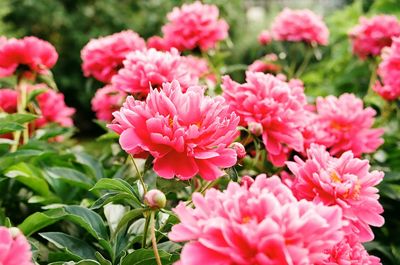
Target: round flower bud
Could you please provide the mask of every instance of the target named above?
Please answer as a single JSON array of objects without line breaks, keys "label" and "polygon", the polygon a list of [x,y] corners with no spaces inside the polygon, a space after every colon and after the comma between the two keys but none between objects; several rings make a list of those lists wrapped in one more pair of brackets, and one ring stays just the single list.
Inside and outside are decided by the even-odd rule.
[{"label": "round flower bud", "polygon": [[156,209],[164,208],[166,204],[166,197],[164,193],[159,190],[155,189],[147,192],[144,198],[144,200],[145,204],[151,208],[158,208]]},{"label": "round flower bud", "polygon": [[246,155],[246,151],[244,147],[241,143],[235,142],[231,144],[231,148],[234,149],[237,155],[237,158],[240,159],[244,158]]},{"label": "round flower bud", "polygon": [[263,128],[261,124],[256,122],[251,122],[248,124],[248,128],[249,130],[253,135],[258,136],[262,135],[263,131]]},{"label": "round flower bud", "polygon": [[246,175],[242,177],[240,181],[240,185],[243,186],[245,186],[249,188],[254,182],[254,179],[248,175]]}]

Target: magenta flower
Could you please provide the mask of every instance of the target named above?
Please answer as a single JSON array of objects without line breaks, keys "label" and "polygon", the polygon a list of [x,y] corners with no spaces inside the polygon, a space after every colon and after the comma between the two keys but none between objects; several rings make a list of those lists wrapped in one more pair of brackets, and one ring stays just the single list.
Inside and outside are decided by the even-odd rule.
[{"label": "magenta flower", "polygon": [[379,66],[378,70],[378,74],[383,84],[382,86],[380,82],[377,82],[373,89],[382,97],[387,100],[394,100],[400,97],[400,37],[393,39],[392,47],[388,48],[385,48],[382,53],[382,61]]},{"label": "magenta flower", "polygon": [[306,9],[302,10],[292,10],[286,7],[274,20],[271,26],[271,32],[274,39],[279,41],[300,42],[304,42],[312,44],[327,45],[328,43],[329,32],[328,29],[320,16],[317,15],[310,10]]},{"label": "magenta flower", "polygon": [[325,149],[325,147],[317,145],[312,145],[307,151],[308,158],[304,161],[295,156],[295,162],[287,162],[287,165],[295,177],[294,181],[291,187],[295,196],[299,199],[305,199],[318,203],[322,203],[329,206],[336,205],[342,207],[344,219],[348,221],[349,225],[346,229],[347,234],[357,234],[362,242],[373,240],[374,235],[369,225],[381,227],[385,221],[380,214],[384,211],[378,200],[378,190],[375,186],[382,181],[384,174],[380,171],[369,171],[370,167],[368,160],[361,160],[354,157],[351,151],[346,152],[338,158],[332,157]]},{"label": "magenta flower", "polygon": [[160,88],[164,82],[171,82],[175,80],[179,81],[181,88],[185,91],[190,86],[198,84],[198,77],[188,70],[187,60],[180,56],[176,49],[173,49],[169,52],[163,52],[152,49],[147,50],[131,52],[123,63],[124,67],[117,72],[119,73],[112,78],[112,83],[115,88],[138,97],[145,97],[150,92],[150,88]]},{"label": "magenta flower", "polygon": [[151,36],[147,41],[147,48],[153,48],[159,51],[169,51],[172,47],[166,41],[166,40],[159,36]]},{"label": "magenta flower", "polygon": [[295,150],[302,153],[304,143],[301,131],[304,123],[304,107],[306,104],[306,99],[302,87],[291,87],[286,83],[271,75],[260,73],[246,72],[246,79],[247,83],[239,84],[233,81],[227,75],[223,79],[223,95],[227,102],[230,106],[230,110],[235,112],[240,118],[240,125],[247,126],[253,122],[260,123],[263,127],[262,138],[267,151],[269,160],[276,166],[282,166],[286,160],[290,150]]},{"label": "magenta flower", "polygon": [[316,265],[381,265],[380,259],[377,257],[368,254],[363,245],[358,241],[356,236],[352,235],[351,236],[347,236],[339,243],[332,248],[329,252],[329,258],[321,262],[317,262]]},{"label": "magenta flower", "polygon": [[142,50],[146,48],[146,43],[137,33],[130,30],[128,30],[117,33],[108,36],[90,40],[82,50],[81,53],[81,57],[83,62],[82,67],[85,76],[87,77],[92,76],[98,80],[105,83],[109,83],[111,79],[123,65],[122,64],[127,54],[132,51],[138,50]]},{"label": "magenta flower", "polygon": [[112,113],[115,111],[119,110],[126,98],[126,93],[116,89],[111,85],[106,85],[106,86],[97,90],[95,94],[91,101],[92,109],[96,114],[97,119],[108,122],[111,122],[113,118]]},{"label": "magenta flower", "polygon": [[3,112],[12,113],[16,112],[17,108],[18,92],[12,89],[4,88],[6,89],[0,89],[0,112]]},{"label": "magenta flower", "polygon": [[179,265],[216,264],[231,264],[252,265],[275,264],[313,264],[328,257],[326,250],[331,248],[343,238],[342,225],[342,213],[340,207],[334,206],[330,207],[302,200],[298,201],[287,187],[276,176],[268,178],[264,175],[259,175],[251,185],[245,184],[241,187],[238,183],[231,182],[226,190],[222,192],[215,189],[208,190],[204,196],[199,193],[194,193],[192,197],[195,208],[188,207],[182,201],[174,210],[182,223],[173,226],[169,236],[170,240],[178,242],[188,241],[183,248]]},{"label": "magenta flower", "polygon": [[184,94],[177,80],[170,83],[164,83],[161,91],[151,90],[145,101],[136,100],[130,95],[121,109],[113,114],[115,118],[109,127],[120,135],[120,145],[127,153],[135,155],[147,150],[154,158],[154,171],[161,177],[170,179],[176,176],[181,179],[189,179],[198,174],[206,180],[213,180],[225,174],[221,169],[233,166],[237,159],[236,151],[228,147],[238,135],[236,128],[240,119],[234,113],[230,113],[222,97],[211,98],[203,95],[204,91],[199,87],[189,87]]},{"label": "magenta flower", "polygon": [[0,227],[0,264],[5,265],[33,265],[32,258],[31,248],[29,243],[26,238],[22,234],[22,233],[18,231],[14,228],[10,229],[5,227]]},{"label": "magenta flower", "polygon": [[33,37],[25,37],[22,39],[8,39],[2,38],[0,41],[0,77],[5,77],[13,75],[19,66],[25,66],[31,71],[35,73],[45,74],[47,70],[52,68],[55,64],[58,58],[58,55],[54,47],[49,42]]},{"label": "magenta flower", "polygon": [[362,59],[364,59],[369,56],[376,56],[380,54],[382,49],[387,46],[390,46],[392,42],[392,37],[400,36],[400,23],[395,16],[385,15],[379,15],[373,17],[369,19],[362,16],[359,21],[360,24],[356,26],[350,30],[349,34],[352,44],[353,53],[357,55]]},{"label": "magenta flower", "polygon": [[207,50],[215,47],[216,43],[228,37],[228,29],[229,27],[225,20],[219,18],[219,9],[214,5],[207,5],[197,1],[191,4],[183,4],[180,8],[176,7],[167,15],[168,23],[163,26],[162,30],[165,40],[169,46],[174,47],[181,51],[186,50],[192,50],[198,47],[202,50]]},{"label": "magenta flower", "polygon": [[376,129],[372,128],[376,111],[370,107],[363,109],[363,101],[352,94],[345,93],[338,98],[334,96],[329,96],[325,98],[317,98],[316,106],[319,119],[319,121],[329,134],[334,140],[331,145],[330,152],[333,155],[339,155],[346,151],[351,150],[355,156],[359,156],[364,153],[373,153],[383,142],[382,136],[385,130],[381,129]]}]

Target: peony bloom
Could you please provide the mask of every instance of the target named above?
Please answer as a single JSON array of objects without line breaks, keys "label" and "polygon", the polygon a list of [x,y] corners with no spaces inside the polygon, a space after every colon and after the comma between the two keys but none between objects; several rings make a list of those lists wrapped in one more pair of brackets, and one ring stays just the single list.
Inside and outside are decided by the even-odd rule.
[{"label": "peony bloom", "polygon": [[303,10],[292,10],[286,7],[274,20],[272,24],[271,29],[272,37],[276,40],[280,41],[299,42],[303,41],[304,42],[312,44],[327,45],[328,43],[329,32],[328,29],[320,16],[317,15],[310,10],[307,9]]},{"label": "peony bloom", "polygon": [[322,262],[317,262],[316,265],[381,265],[380,259],[377,257],[369,255],[362,244],[358,241],[356,236],[351,235],[345,237],[342,241],[333,247],[329,252],[330,257]]},{"label": "peony bloom", "polygon": [[276,264],[313,264],[328,257],[326,250],[331,248],[343,238],[342,225],[342,212],[338,206],[330,207],[302,200],[298,201],[287,187],[276,176],[268,178],[264,175],[259,175],[251,185],[245,184],[241,186],[233,182],[229,183],[227,190],[223,192],[213,189],[208,190],[204,196],[199,193],[194,193],[192,197],[195,208],[187,207],[182,201],[174,210],[182,223],[173,226],[169,236],[170,240],[178,242],[188,241],[183,248],[179,265],[216,264],[230,264],[253,265]]},{"label": "peony bloom", "polygon": [[[75,109],[70,107],[66,106],[64,99],[64,95],[53,90],[49,88],[49,89],[35,97],[37,101],[40,113],[39,112],[39,117],[35,122],[37,128],[43,127],[49,123],[56,123],[64,127],[68,127],[73,126],[72,116],[75,112]],[[47,85],[35,85],[30,89],[38,89],[47,88]]]},{"label": "peony bloom", "polygon": [[375,186],[382,181],[384,174],[380,171],[369,171],[370,167],[368,160],[361,160],[354,157],[351,151],[346,152],[338,158],[332,157],[325,149],[325,147],[313,144],[307,151],[308,158],[304,161],[295,156],[295,162],[287,162],[287,165],[295,177],[294,181],[291,187],[295,196],[299,199],[304,199],[318,203],[322,203],[329,206],[336,205],[342,207],[344,219],[350,223],[345,231],[349,234],[357,234],[362,242],[373,240],[374,236],[370,226],[383,226],[384,220],[380,214],[384,211],[378,200],[378,190]]},{"label": "peony bloom", "polygon": [[85,76],[87,77],[92,76],[98,80],[105,83],[109,83],[111,79],[123,65],[122,64],[127,54],[132,51],[146,49],[146,42],[136,33],[130,30],[126,30],[112,35],[90,40],[88,44],[81,50],[81,57],[83,62],[82,67]]},{"label": "peony bloom", "polygon": [[153,48],[159,51],[168,51],[172,48],[162,37],[156,36],[151,36],[147,41],[147,48]]},{"label": "peony bloom", "polygon": [[272,41],[272,37],[270,32],[267,30],[265,30],[261,32],[258,36],[258,42],[262,45],[267,45]]},{"label": "peony bloom", "polygon": [[329,133],[327,124],[320,121],[319,116],[315,112],[310,110],[306,110],[304,118],[305,125],[302,131],[302,133],[304,140],[304,150],[307,150],[310,146],[313,143],[321,145],[328,147],[331,147],[335,141],[335,136]]},{"label": "peony bloom", "polygon": [[164,82],[171,82],[175,80],[179,81],[181,88],[185,91],[190,86],[198,84],[198,77],[188,70],[187,61],[181,57],[176,49],[174,49],[169,52],[163,52],[152,49],[143,51],[136,51],[129,54],[124,62],[124,67],[117,72],[119,73],[112,78],[112,83],[114,87],[127,93],[141,97],[145,97],[150,91],[150,87],[156,88],[160,88]]},{"label": "peony bloom", "polygon": [[235,114],[230,112],[222,97],[211,98],[203,95],[204,91],[199,87],[189,87],[184,94],[177,80],[170,83],[164,83],[161,91],[151,90],[145,101],[135,100],[132,96],[128,97],[121,110],[113,114],[115,118],[109,127],[120,135],[120,145],[127,153],[135,155],[147,150],[154,158],[154,171],[161,177],[170,179],[176,176],[183,180],[189,179],[198,174],[206,180],[214,180],[224,174],[221,168],[227,168],[235,165],[237,158],[236,151],[228,147],[238,135],[236,128],[240,119]]},{"label": "peony bloom", "polygon": [[0,89],[0,112],[3,112],[12,113],[16,112],[17,108],[18,92],[12,89],[6,89]]},{"label": "peony bloom", "polygon": [[214,5],[209,5],[196,1],[195,3],[189,4],[183,4],[181,8],[175,7],[167,16],[168,22],[162,29],[165,41],[172,47],[174,47],[181,51],[194,49],[198,47],[202,50],[207,50],[211,48],[214,48],[217,42],[227,38],[229,26],[224,19],[218,19],[220,10]]},{"label": "peony bloom", "polygon": [[389,48],[385,48],[382,54],[382,60],[377,71],[380,78],[384,85],[379,84],[381,83],[377,82],[373,89],[382,97],[387,100],[394,100],[400,97],[400,37],[393,39],[392,46]]},{"label": "peony bloom", "polygon": [[227,102],[230,106],[230,110],[236,112],[240,117],[240,125],[247,126],[254,122],[261,124],[263,128],[262,138],[268,154],[269,159],[275,166],[282,166],[286,160],[289,152],[293,149],[299,152],[303,151],[303,145],[304,143],[302,133],[304,110],[306,103],[306,99],[302,87],[295,87],[291,88],[288,84],[271,75],[259,73],[247,72],[246,77],[247,83],[239,84],[233,81],[227,75],[223,79],[223,95]]},{"label": "peony bloom", "polygon": [[199,78],[199,79],[203,79],[207,81],[211,84],[214,85],[216,84],[216,78],[215,74],[212,73],[209,67],[208,61],[204,59],[199,57],[188,55],[190,56],[183,56],[182,59],[186,62],[187,66],[187,70],[192,73],[192,75]]},{"label": "peony bloom", "polygon": [[0,227],[0,264],[5,265],[33,265],[32,258],[31,247],[29,243],[22,233],[14,228],[9,229],[5,227]]},{"label": "peony bloom", "polygon": [[19,66],[26,66],[30,71],[43,74],[54,66],[58,58],[58,55],[54,47],[49,42],[33,37],[25,37],[22,39],[11,39],[5,40],[3,37],[0,41],[0,77],[5,77],[13,75]]},{"label": "peony bloom", "polygon": [[119,110],[125,100],[127,95],[123,92],[114,88],[112,85],[106,85],[106,86],[96,91],[95,95],[91,101],[92,109],[96,114],[97,119],[108,122],[111,122],[113,118],[112,113],[115,111]]},{"label": "peony bloom", "polygon": [[275,63],[278,59],[277,55],[273,53],[270,53],[265,56],[260,60],[255,61],[248,67],[248,71],[255,72],[274,73],[276,73],[280,71],[281,67],[279,64]]},{"label": "peony bloom", "polygon": [[334,138],[330,151],[331,155],[339,155],[346,151],[351,150],[357,157],[364,153],[369,153],[373,152],[383,143],[383,139],[381,137],[385,130],[371,128],[374,122],[375,110],[369,107],[364,109],[362,100],[358,98],[353,94],[345,93],[338,98],[334,96],[329,96],[325,98],[317,98],[316,106],[319,119],[319,121],[326,130],[330,136]]},{"label": "peony bloom", "polygon": [[353,53],[357,55],[362,59],[364,59],[369,56],[376,56],[380,54],[382,49],[387,46],[390,46],[392,42],[392,37],[400,36],[400,23],[395,16],[387,15],[379,15],[373,17],[370,19],[363,17],[360,18],[360,24],[351,29],[349,33],[349,36],[352,42]]}]

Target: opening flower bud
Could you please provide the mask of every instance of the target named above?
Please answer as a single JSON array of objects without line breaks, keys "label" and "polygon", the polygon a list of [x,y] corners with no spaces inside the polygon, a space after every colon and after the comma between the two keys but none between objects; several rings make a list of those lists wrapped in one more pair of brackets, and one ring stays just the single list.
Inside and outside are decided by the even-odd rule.
[{"label": "opening flower bud", "polygon": [[263,131],[263,128],[261,124],[256,122],[251,122],[248,124],[248,128],[249,130],[253,135],[258,136],[262,135]]},{"label": "opening flower bud", "polygon": [[166,203],[166,198],[165,194],[162,191],[155,189],[147,192],[144,198],[144,200],[145,204],[151,208],[155,208],[160,209],[165,207]]},{"label": "opening flower bud", "polygon": [[231,144],[231,148],[234,149],[237,155],[237,158],[240,159],[244,158],[246,155],[246,151],[244,147],[241,143],[235,142]]},{"label": "opening flower bud", "polygon": [[248,188],[254,183],[254,179],[248,175],[246,175],[242,177],[240,181],[240,185],[242,186],[246,186]]}]

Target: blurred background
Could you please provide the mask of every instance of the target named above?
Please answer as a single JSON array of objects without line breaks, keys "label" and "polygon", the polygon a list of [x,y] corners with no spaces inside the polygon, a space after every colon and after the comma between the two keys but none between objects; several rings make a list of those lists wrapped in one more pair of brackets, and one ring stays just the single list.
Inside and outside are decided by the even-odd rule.
[{"label": "blurred background", "polygon": [[[137,32],[145,39],[154,35],[159,35],[167,14],[173,7],[189,1],[175,0],[22,0],[0,0],[0,34],[9,37],[19,37],[29,35],[34,35],[49,41],[55,46],[59,54],[59,59],[54,71],[55,79],[60,90],[65,94],[67,103],[76,108],[75,123],[78,128],[78,137],[83,138],[100,134],[103,130],[93,123],[94,115],[90,108],[90,101],[95,91],[103,85],[92,79],[84,78],[81,69],[80,49],[92,38],[111,34],[126,29],[131,29]],[[360,0],[356,1],[346,0],[207,0],[203,2],[216,4],[220,9],[223,16],[229,23],[231,48],[226,64],[230,65],[251,63],[266,52],[257,42],[257,35],[264,29],[268,28],[271,21],[277,13],[285,7],[296,8],[309,8],[322,15],[330,28],[330,45],[322,49],[323,59],[312,67],[303,77],[309,95],[339,94],[344,91],[352,91],[356,93],[366,84],[368,75],[364,75],[366,65],[352,57],[347,36],[348,29],[357,23],[359,16],[385,12],[400,14],[400,0]],[[242,79],[244,71],[233,73],[235,79]]]}]

